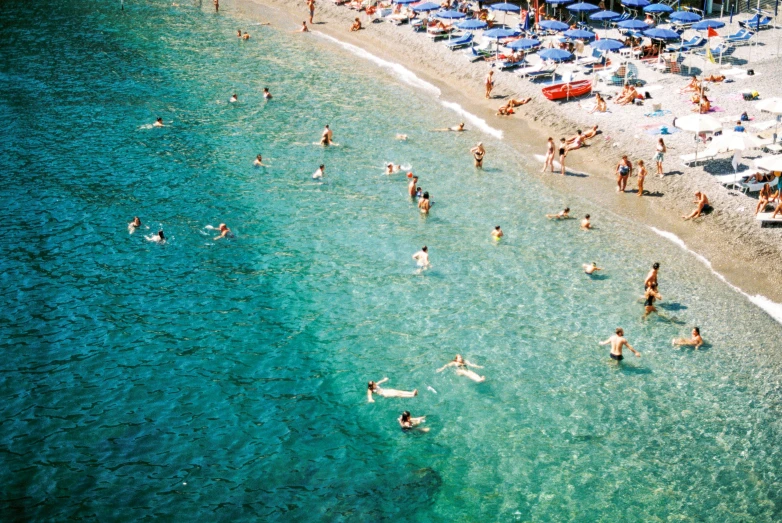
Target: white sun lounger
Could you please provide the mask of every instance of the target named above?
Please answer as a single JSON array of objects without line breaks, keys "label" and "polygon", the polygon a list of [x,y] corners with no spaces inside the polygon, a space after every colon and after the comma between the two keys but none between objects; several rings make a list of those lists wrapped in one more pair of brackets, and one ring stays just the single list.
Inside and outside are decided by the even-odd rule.
[{"label": "white sun lounger", "polygon": [[768,223],[782,223],[782,215],[778,214],[776,218],[772,218],[773,212],[763,212],[756,215],[756,220],[760,221],[762,226]]},{"label": "white sun lounger", "polygon": [[698,162],[707,161],[715,158],[721,151],[714,149],[707,149],[696,153],[692,153],[680,156],[682,163],[686,166],[697,164]]}]

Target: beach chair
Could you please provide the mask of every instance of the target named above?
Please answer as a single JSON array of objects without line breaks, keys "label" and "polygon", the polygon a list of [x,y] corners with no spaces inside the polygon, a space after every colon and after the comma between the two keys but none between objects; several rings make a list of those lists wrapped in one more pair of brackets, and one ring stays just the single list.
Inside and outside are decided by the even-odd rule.
[{"label": "beach chair", "polygon": [[603,53],[598,49],[593,49],[591,55],[580,57],[575,61],[575,65],[579,66],[593,66],[593,65],[601,62],[605,63],[605,57]]},{"label": "beach chair", "polygon": [[483,47],[472,46],[474,47],[469,47],[465,52],[471,62],[475,62],[488,59],[492,57],[496,54],[492,52],[488,49]]},{"label": "beach chair", "polygon": [[473,33],[469,32],[465,32],[461,37],[446,42],[445,45],[448,49],[454,50],[466,47],[467,46],[472,45],[474,37]]},{"label": "beach chair", "polygon": [[[732,47],[724,41],[716,47],[711,49],[711,53],[714,58],[718,60],[720,56],[727,56],[732,53]],[[700,56],[706,56],[708,50],[704,49],[693,53]]]},{"label": "beach chair", "polygon": [[677,45],[671,45],[666,47],[665,50],[667,52],[686,51],[695,48],[701,47],[707,44],[707,39],[699,35],[696,35],[691,38]]},{"label": "beach chair", "polygon": [[762,16],[762,18],[760,14],[755,14],[752,18],[739,22],[740,26],[746,29],[755,30],[773,27],[772,23],[772,18],[768,16]]},{"label": "beach chair", "polygon": [[782,223],[782,215],[777,215],[777,218],[772,218],[773,212],[765,212],[761,213],[757,213],[756,220],[761,222],[761,227],[767,224],[772,223]]},{"label": "beach chair", "polygon": [[549,77],[553,79],[556,75],[557,65],[556,63],[552,64],[546,62],[542,62],[532,68],[526,68],[521,71],[521,77],[534,81],[537,79]]},{"label": "beach chair", "polygon": [[510,70],[529,65],[524,58],[516,61],[504,61],[498,64],[498,68],[501,70]]},{"label": "beach chair", "polygon": [[745,43],[750,41],[754,34],[753,32],[746,29],[740,29],[735,33],[731,35],[725,36],[723,40],[734,45],[741,44]]},{"label": "beach chair", "polygon": [[715,157],[721,152],[717,149],[708,148],[704,150],[697,153],[692,153],[680,156],[682,163],[686,166],[695,165],[699,162],[707,161],[715,158]]},{"label": "beach chair", "polygon": [[631,14],[625,10],[618,19],[611,21],[610,24],[615,28],[616,28],[618,23],[627,20],[631,18]]}]

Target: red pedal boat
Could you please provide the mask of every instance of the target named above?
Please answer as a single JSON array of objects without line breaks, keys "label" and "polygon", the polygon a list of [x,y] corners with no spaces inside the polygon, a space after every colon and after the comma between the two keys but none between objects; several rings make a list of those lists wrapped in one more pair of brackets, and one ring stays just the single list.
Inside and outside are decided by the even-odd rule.
[{"label": "red pedal boat", "polygon": [[544,87],[542,90],[543,95],[550,100],[554,100],[579,97],[580,96],[590,93],[592,89],[592,84],[591,80],[581,80],[574,82],[566,83]]}]

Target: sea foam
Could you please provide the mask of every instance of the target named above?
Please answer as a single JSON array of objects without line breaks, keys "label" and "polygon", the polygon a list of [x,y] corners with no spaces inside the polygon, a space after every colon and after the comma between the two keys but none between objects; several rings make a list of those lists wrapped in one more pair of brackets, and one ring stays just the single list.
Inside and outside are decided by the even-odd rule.
[{"label": "sea foam", "polygon": [[714,270],[711,263],[707,258],[688,248],[684,241],[676,235],[670,232],[658,229],[654,227],[650,227],[651,230],[660,236],[669,240],[691,254],[702,263],[718,278],[732,288],[749,299],[754,304],[759,307],[771,316],[777,322],[782,323],[782,304],[774,302],[762,295],[750,295],[731,283],[721,274]]},{"label": "sea foam", "polygon": [[[362,48],[342,41],[317,31],[312,32],[318,36],[338,45],[346,50],[383,68],[388,70],[396,77],[405,83],[413,87],[424,91],[438,98],[441,96],[440,88],[420,78],[414,73],[400,64],[388,61],[370,53]],[[455,112],[481,131],[499,139],[503,139],[503,132],[488,125],[486,121],[467,111],[457,103],[441,100],[441,104],[446,108]]]}]

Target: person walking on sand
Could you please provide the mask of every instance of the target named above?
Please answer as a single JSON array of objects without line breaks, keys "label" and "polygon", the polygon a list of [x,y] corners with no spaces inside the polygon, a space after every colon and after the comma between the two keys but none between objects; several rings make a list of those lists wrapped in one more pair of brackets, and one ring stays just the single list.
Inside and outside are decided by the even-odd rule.
[{"label": "person walking on sand", "polygon": [[309,12],[309,23],[311,24],[315,23],[313,21],[314,12],[315,8],[315,1],[313,0],[309,0],[307,1],[307,5]]},{"label": "person walking on sand", "polygon": [[644,282],[644,289],[652,285],[657,285],[658,281],[658,273],[660,266],[656,261],[653,265]]},{"label": "person walking on sand", "polygon": [[601,346],[611,344],[610,358],[618,363],[623,359],[622,351],[625,346],[634,353],[636,357],[640,357],[642,355],[632,347],[624,337],[624,332],[622,328],[617,328],[614,335],[613,335],[607,340],[599,342]]},{"label": "person walking on sand", "polygon": [[644,181],[647,174],[647,171],[643,160],[638,160],[637,165],[638,165],[637,184],[637,192],[638,190],[637,196],[642,198],[644,191]]},{"label": "person walking on sand", "polygon": [[413,176],[411,180],[408,185],[408,193],[411,198],[415,198],[417,186],[418,178],[417,176]]},{"label": "person walking on sand", "polygon": [[699,326],[698,328],[697,326],[693,328],[692,335],[692,339],[682,338],[675,338],[671,341],[673,346],[693,346],[696,351],[704,344],[704,342],[700,334]]},{"label": "person walking on sand", "polygon": [[[560,140],[559,155],[559,159],[561,171],[561,176],[565,176],[566,171],[565,162],[565,158],[567,154],[566,140],[563,136]],[[553,168],[552,171],[553,173]]]},{"label": "person walking on sand", "polygon": [[657,142],[656,149],[656,153],[654,159],[656,163],[657,169],[657,173],[658,177],[664,178],[663,165],[664,156],[667,151],[667,148],[662,137],[660,137]]},{"label": "person walking on sand", "polygon": [[485,81],[485,99],[491,99],[491,93],[493,89],[494,85],[493,74],[494,70],[490,70],[487,75]]},{"label": "person walking on sand", "polygon": [[491,233],[491,237],[495,240],[500,240],[504,235],[504,234],[499,225],[497,225]]},{"label": "person walking on sand", "polygon": [[470,150],[473,155],[475,162],[475,168],[482,168],[482,164],[486,151],[483,146],[482,142],[478,142],[478,144]]},{"label": "person walking on sand", "polygon": [[549,137],[546,143],[547,149],[543,167],[541,173],[545,172],[548,167],[553,174],[553,164],[554,159],[555,147],[553,137]]},{"label": "person walking on sand", "polygon": [[417,389],[410,391],[404,391],[393,389],[384,389],[379,386],[390,379],[386,377],[381,380],[376,382],[372,381],[368,381],[367,398],[369,403],[374,403],[373,394],[376,394],[386,398],[392,397],[407,398],[411,398],[418,395]]},{"label": "person walking on sand", "polygon": [[617,165],[616,169],[617,183],[617,192],[625,192],[627,182],[632,170],[632,164],[628,159],[627,155],[623,155],[621,160]]}]

